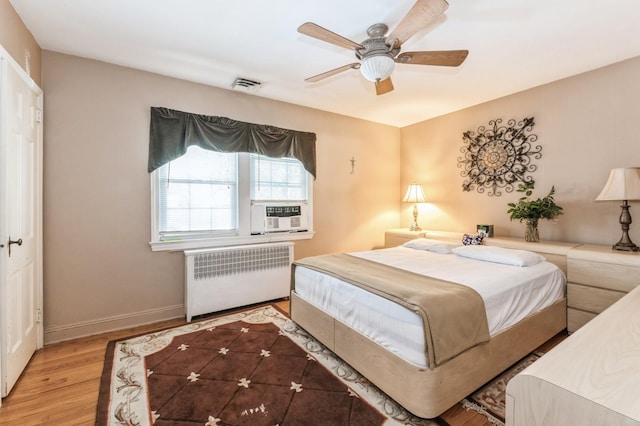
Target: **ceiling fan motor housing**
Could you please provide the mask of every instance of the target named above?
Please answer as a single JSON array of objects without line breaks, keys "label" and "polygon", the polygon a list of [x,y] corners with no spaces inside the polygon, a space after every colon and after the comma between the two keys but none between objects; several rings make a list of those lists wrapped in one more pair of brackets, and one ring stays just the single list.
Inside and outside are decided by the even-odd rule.
[{"label": "ceiling fan motor housing", "polygon": [[393,71],[395,67],[394,57],[400,52],[400,47],[394,47],[398,44],[396,40],[392,40],[392,45],[387,44],[387,39],[385,35],[389,28],[383,23],[372,25],[367,31],[369,38],[365,40],[361,43],[363,49],[356,49],[356,57],[362,61],[360,68],[361,73],[368,81],[378,82],[387,78]]},{"label": "ceiling fan motor housing", "polygon": [[393,59],[399,52],[400,48],[395,46],[399,44],[396,40],[389,40],[393,43],[391,45],[387,44],[387,39],[385,35],[388,30],[387,24],[379,23],[380,24],[375,24],[369,27],[367,31],[369,37],[360,44],[365,48],[361,49],[356,49],[356,57],[361,60],[362,60],[370,56],[379,55],[387,55]]}]

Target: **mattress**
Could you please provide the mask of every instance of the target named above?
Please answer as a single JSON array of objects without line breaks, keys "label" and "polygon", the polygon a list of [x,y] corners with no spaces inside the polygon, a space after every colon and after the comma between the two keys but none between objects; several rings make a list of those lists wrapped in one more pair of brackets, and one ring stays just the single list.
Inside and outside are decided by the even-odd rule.
[{"label": "mattress", "polygon": [[[489,328],[492,336],[509,327],[533,313],[537,312],[564,297],[566,292],[566,279],[563,272],[553,263],[542,262],[526,267],[520,267],[466,258],[453,254],[443,254],[401,246],[373,251],[349,253],[356,256],[413,272],[465,285],[477,291],[484,300]],[[414,365],[428,367],[422,320],[420,316],[411,310],[396,303],[338,279],[298,265],[295,270],[295,292],[300,297]]]}]

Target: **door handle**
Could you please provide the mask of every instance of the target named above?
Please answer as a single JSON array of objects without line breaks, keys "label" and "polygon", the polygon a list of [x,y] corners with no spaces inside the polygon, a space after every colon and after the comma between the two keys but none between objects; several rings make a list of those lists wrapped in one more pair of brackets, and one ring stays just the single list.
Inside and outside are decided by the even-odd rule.
[{"label": "door handle", "polygon": [[21,238],[15,241],[10,238],[12,237],[9,237],[8,246],[8,255],[10,258],[11,254],[11,246],[12,244],[16,244],[19,246],[21,246],[23,242]]}]

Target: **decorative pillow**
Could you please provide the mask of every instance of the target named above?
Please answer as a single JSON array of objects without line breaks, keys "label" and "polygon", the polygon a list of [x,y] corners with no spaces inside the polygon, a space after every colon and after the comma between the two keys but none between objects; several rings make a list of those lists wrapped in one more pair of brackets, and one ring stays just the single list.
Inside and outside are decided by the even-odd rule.
[{"label": "decorative pillow", "polygon": [[452,253],[452,249],[458,246],[458,245],[448,243],[440,241],[423,238],[419,238],[417,239],[411,240],[403,244],[404,247],[444,254]]},{"label": "decorative pillow", "polygon": [[463,245],[478,245],[482,244],[484,236],[482,235],[476,235],[464,234],[462,240]]},{"label": "decorative pillow", "polygon": [[546,260],[545,257],[533,252],[522,250],[511,249],[489,246],[469,246],[458,247],[452,250],[457,255],[473,259],[522,267],[531,266]]}]

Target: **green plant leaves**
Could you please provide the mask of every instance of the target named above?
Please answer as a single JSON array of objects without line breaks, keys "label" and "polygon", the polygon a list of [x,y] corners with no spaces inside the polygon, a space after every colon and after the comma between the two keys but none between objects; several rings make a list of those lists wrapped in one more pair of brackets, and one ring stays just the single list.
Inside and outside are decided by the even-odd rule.
[{"label": "green plant leaves", "polygon": [[554,199],[555,187],[553,186],[548,194],[544,197],[533,200],[529,199],[533,193],[535,182],[519,183],[517,191],[525,194],[515,203],[507,203],[509,208],[507,212],[512,220],[516,219],[520,221],[525,220],[553,219],[563,213],[563,208],[556,204]]}]

